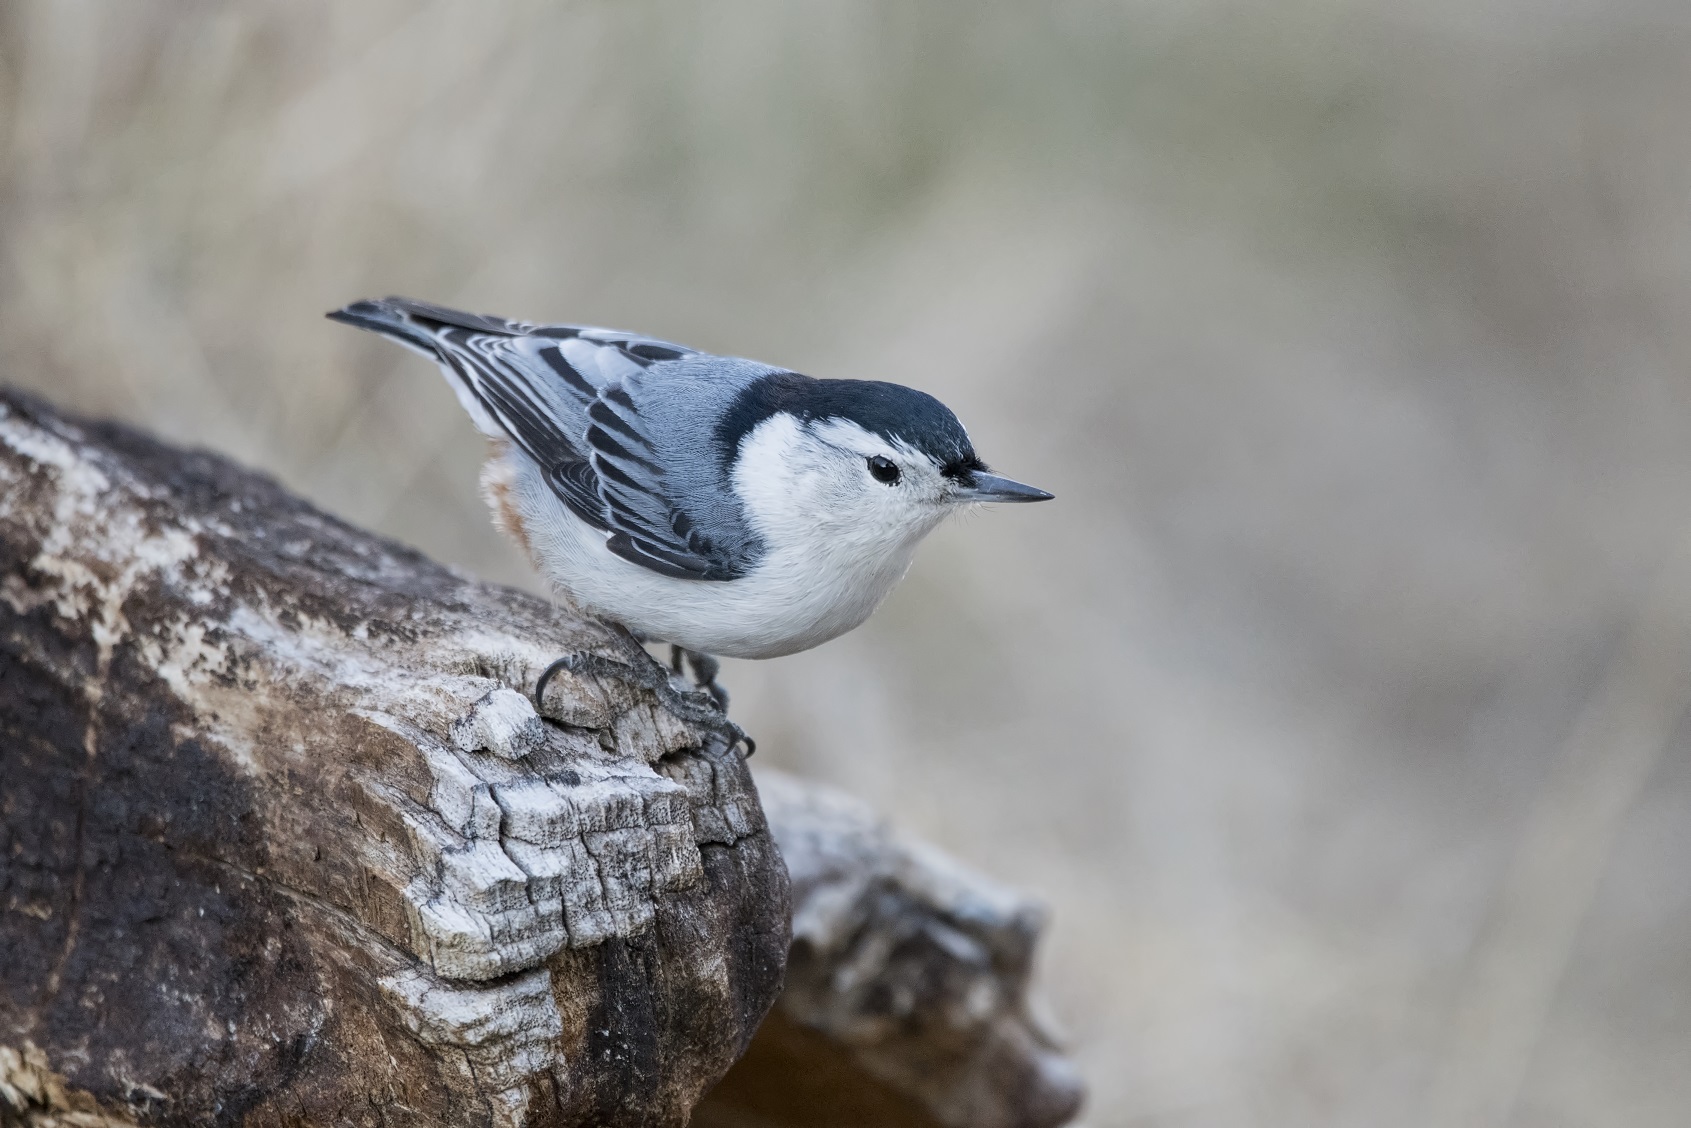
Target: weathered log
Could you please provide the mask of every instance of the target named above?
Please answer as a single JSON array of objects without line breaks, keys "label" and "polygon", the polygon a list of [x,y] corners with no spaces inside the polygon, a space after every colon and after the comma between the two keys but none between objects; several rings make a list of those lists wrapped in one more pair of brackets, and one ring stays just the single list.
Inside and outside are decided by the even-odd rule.
[{"label": "weathered log", "polygon": [[784,991],[744,1058],[701,1105],[693,1123],[699,1128],[875,1125],[879,1128],[1054,1128],[1074,1116],[1084,1092],[1075,1068],[1060,1052],[1029,995],[1035,941],[1046,919],[1042,907],[924,845],[902,837],[860,802],[775,772],[758,773],[765,810],[792,877],[793,941]]},{"label": "weathered log", "polygon": [[[1080,1085],[1029,1011],[1027,978],[1042,913],[1034,904],[897,835],[858,803],[768,772],[769,824],[742,761],[634,683],[561,674],[538,715],[526,697],[540,668],[558,653],[618,649],[604,630],[516,592],[473,582],[316,512],[270,483],[212,455],[174,451],[116,425],[69,423],[35,400],[0,394],[0,1126],[677,1124],[744,1049],[775,994],[792,937],[787,990],[744,1058],[698,1109],[695,1124],[1045,1128],[1069,1119]],[[789,883],[775,841],[791,864],[798,928],[789,931]]]},{"label": "weathered log", "polygon": [[68,423],[34,400],[0,392],[0,1121],[38,1125],[676,1125],[743,1050],[778,990],[789,939],[788,883],[744,763],[633,684],[559,675],[539,717],[525,698],[543,664],[568,651],[619,653],[606,631],[523,594],[475,582],[334,520],[217,456],[179,453],[118,426]]}]

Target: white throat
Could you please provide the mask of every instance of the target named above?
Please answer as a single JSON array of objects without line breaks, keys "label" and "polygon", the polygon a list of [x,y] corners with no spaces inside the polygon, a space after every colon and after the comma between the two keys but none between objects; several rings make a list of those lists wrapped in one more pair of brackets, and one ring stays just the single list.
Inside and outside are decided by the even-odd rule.
[{"label": "white throat", "polygon": [[868,617],[908,570],[918,543],[945,517],[946,508],[869,478],[854,447],[876,452],[895,448],[851,424],[832,421],[807,427],[791,415],[777,414],[762,422],[743,440],[732,483],[745,507],[748,521],[764,542],[768,553],[756,568],[758,581],[769,584],[768,594],[787,606],[795,622],[810,622],[794,651],[852,629]]}]

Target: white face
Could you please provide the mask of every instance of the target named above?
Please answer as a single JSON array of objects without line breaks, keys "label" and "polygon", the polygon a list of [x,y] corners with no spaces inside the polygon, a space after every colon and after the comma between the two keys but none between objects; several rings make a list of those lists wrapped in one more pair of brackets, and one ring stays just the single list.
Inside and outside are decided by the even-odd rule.
[{"label": "white face", "polygon": [[757,426],[743,441],[734,484],[747,506],[752,525],[777,550],[799,538],[827,544],[853,555],[906,554],[956,506],[956,486],[928,456],[905,444],[891,442],[848,421],[828,420],[806,425],[789,414],[775,414]]}]

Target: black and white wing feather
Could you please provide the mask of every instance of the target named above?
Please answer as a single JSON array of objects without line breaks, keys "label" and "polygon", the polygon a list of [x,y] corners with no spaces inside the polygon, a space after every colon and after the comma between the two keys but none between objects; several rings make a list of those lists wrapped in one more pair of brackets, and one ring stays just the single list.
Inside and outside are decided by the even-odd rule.
[{"label": "black and white wing feather", "polygon": [[485,433],[510,438],[541,470],[548,484],[573,514],[605,533],[607,548],[625,559],[674,578],[729,581],[742,573],[733,560],[703,536],[668,487],[668,473],[637,408],[637,393],[644,374],[653,364],[689,355],[694,351],[672,343],[607,329],[559,325],[540,325],[466,313],[398,297],[356,303],[328,316],[388,335],[437,359],[452,375],[464,405]]}]

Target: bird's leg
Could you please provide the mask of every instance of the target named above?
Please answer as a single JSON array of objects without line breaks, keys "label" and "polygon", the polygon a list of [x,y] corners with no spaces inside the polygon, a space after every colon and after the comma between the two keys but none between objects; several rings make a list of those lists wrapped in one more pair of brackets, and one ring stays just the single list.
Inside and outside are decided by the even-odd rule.
[{"label": "bird's leg", "polygon": [[[748,757],[755,752],[755,742],[726,715],[726,694],[713,684],[717,665],[713,659],[675,648],[671,658],[679,672],[680,654],[685,654],[692,663],[695,678],[701,678],[701,690],[679,691],[670,680],[670,672],[652,658],[633,634],[616,625],[612,632],[628,656],[625,662],[588,652],[567,655],[550,664],[537,679],[534,697],[537,712],[541,711],[546,685],[559,670],[615,680],[650,690],[672,714],[720,735],[727,743],[728,752],[743,742]],[[710,665],[701,668],[699,661],[702,657]]]},{"label": "bird's leg", "polygon": [[683,672],[683,658],[690,669],[694,685],[709,694],[724,713],[728,712],[729,702],[728,691],[716,680],[720,669],[720,661],[711,655],[671,645],[671,668],[677,673]]}]

